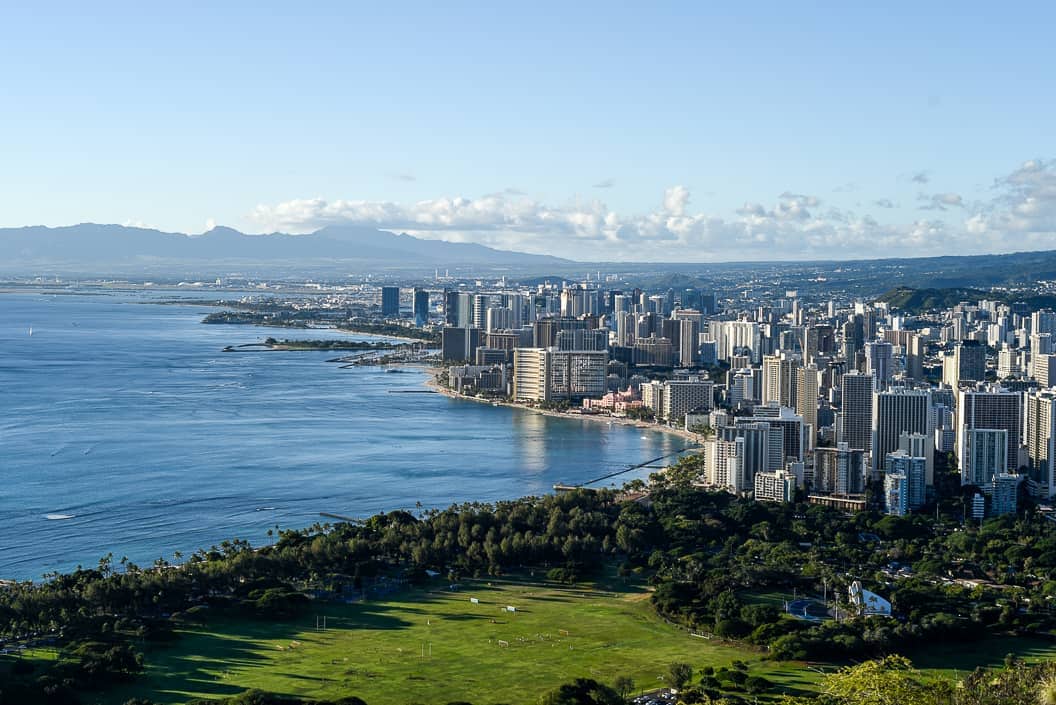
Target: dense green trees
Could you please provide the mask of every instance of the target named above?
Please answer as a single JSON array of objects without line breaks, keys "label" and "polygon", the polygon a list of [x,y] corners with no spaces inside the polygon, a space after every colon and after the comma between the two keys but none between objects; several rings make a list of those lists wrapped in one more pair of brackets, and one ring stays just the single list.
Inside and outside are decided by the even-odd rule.
[{"label": "dense green trees", "polygon": [[[204,610],[239,610],[277,618],[292,617],[307,603],[306,594],[346,596],[423,578],[432,570],[456,582],[460,576],[529,572],[563,581],[588,580],[603,564],[617,562],[623,575],[645,578],[653,584],[652,602],[659,613],[690,628],[757,645],[777,659],[866,659],[926,644],[984,638],[987,634],[1047,632],[1056,625],[1048,604],[1056,593],[1056,525],[1037,513],[1027,513],[964,527],[919,517],[897,518],[865,513],[851,516],[813,505],[767,505],[693,487],[693,461],[687,461],[655,483],[647,502],[630,502],[611,491],[583,491],[490,504],[466,504],[420,514],[393,512],[362,521],[280,532],[274,545],[256,549],[237,539],[195,553],[176,566],[160,560],[145,568],[107,556],[95,567],[0,589],[0,637],[17,643],[53,638],[63,647],[62,658],[52,667],[9,675],[3,693],[19,692],[17,702],[64,701],[79,689],[133,677],[140,665],[135,650],[141,641],[171,638],[173,621],[200,619]],[[847,586],[854,578],[889,598],[899,619],[858,619],[847,602]],[[792,594],[825,597],[840,609],[841,621],[805,621],[786,614],[781,607]],[[748,693],[766,684],[726,673],[724,677]]]}]

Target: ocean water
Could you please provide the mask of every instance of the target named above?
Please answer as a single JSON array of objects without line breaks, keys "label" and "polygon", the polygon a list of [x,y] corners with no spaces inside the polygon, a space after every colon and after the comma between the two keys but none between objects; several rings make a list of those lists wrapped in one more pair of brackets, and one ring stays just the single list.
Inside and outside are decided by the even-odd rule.
[{"label": "ocean water", "polygon": [[[62,294],[33,291],[0,295],[0,579],[36,579],[45,572],[94,565],[106,552],[144,564],[237,537],[264,545],[269,527],[300,527],[327,520],[320,512],[359,517],[400,508],[439,507],[462,501],[487,501],[550,492],[555,482],[577,483],[681,449],[685,443],[671,435],[593,422],[557,418],[432,394],[392,393],[423,388],[424,371],[389,374],[378,368],[344,368],[325,361],[341,353],[312,351],[223,353],[223,346],[258,342],[269,336],[308,339],[327,337],[368,338],[335,332],[200,324],[210,308],[187,304],[159,305],[151,302],[175,296],[171,291]],[[618,479],[647,475],[645,469]]]}]

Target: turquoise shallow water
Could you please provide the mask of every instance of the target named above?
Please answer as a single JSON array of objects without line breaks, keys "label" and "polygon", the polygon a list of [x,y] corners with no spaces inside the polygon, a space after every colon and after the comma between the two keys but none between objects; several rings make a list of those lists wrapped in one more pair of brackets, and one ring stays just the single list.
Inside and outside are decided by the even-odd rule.
[{"label": "turquoise shallow water", "polygon": [[292,338],[351,337],[332,331],[309,331],[199,324],[209,309],[191,305],[145,305],[172,293],[53,295],[37,292],[0,294],[0,578],[38,578],[45,572],[93,564],[108,551],[143,564],[236,537],[265,544],[269,527],[300,527],[324,520],[319,512],[358,516],[400,508],[445,506],[453,502],[486,501],[549,492],[555,482],[576,483],[680,449],[682,440],[659,433],[542,415],[428,394],[393,394],[393,390],[422,388],[424,373],[387,374],[375,368],[341,369],[327,352],[222,353],[224,345],[257,342],[269,335]]}]

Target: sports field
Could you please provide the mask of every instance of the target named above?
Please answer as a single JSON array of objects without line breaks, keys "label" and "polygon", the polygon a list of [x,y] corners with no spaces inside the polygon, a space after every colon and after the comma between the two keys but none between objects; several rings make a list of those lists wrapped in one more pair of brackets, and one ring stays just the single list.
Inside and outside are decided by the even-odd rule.
[{"label": "sports field", "polygon": [[[258,621],[223,618],[183,630],[181,639],[170,647],[147,652],[147,673],[135,684],[107,694],[100,702],[114,705],[136,695],[164,703],[181,703],[192,697],[219,697],[254,688],[290,695],[321,698],[357,695],[372,705],[394,703],[446,703],[457,699],[478,703],[535,703],[544,692],[576,677],[589,677],[611,684],[618,675],[631,675],[640,689],[658,688],[670,662],[684,661],[695,667],[729,665],[735,658],[748,662],[752,675],[761,675],[776,683],[775,693],[808,690],[819,676],[801,664],[765,662],[761,653],[693,636],[658,619],[642,592],[563,587],[529,581],[465,581],[457,592],[440,585],[431,590],[408,590],[383,601],[349,605],[321,604],[296,621]],[[326,616],[327,630],[316,629],[316,620]]]}]

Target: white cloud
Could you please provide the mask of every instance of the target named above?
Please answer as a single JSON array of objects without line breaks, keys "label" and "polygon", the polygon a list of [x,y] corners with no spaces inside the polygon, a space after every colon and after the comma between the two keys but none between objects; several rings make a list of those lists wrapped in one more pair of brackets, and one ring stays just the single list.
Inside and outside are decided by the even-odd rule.
[{"label": "white cloud", "polygon": [[1048,248],[1056,244],[1056,185],[1056,160],[1028,160],[1007,176],[995,180],[994,187],[999,194],[989,205],[967,219],[965,229],[976,235],[993,237],[1023,244],[1019,249],[1030,249],[1042,243]]},{"label": "white cloud", "polygon": [[[561,204],[546,204],[509,189],[477,198],[445,197],[404,204],[388,201],[301,199],[256,207],[250,218],[267,229],[304,233],[335,224],[353,224],[429,237],[559,255],[586,260],[653,260],[682,261],[881,257],[885,256],[983,252],[1056,245],[1056,171],[1051,162],[1033,160],[995,182],[995,196],[988,201],[970,204],[957,193],[922,194],[923,206],[939,217],[903,222],[879,222],[874,217],[823,205],[817,197],[791,191],[782,192],[770,205],[751,201],[729,214],[690,211],[690,190],[681,184],[667,188],[654,210],[643,214],[619,214],[599,199],[578,200]],[[871,203],[895,213],[895,204],[886,198]]]},{"label": "white cloud", "polygon": [[941,193],[928,195],[929,194],[918,194],[918,201],[926,202],[918,208],[924,210],[937,210],[944,211],[951,207],[965,207],[964,201],[961,195],[954,193]]}]

